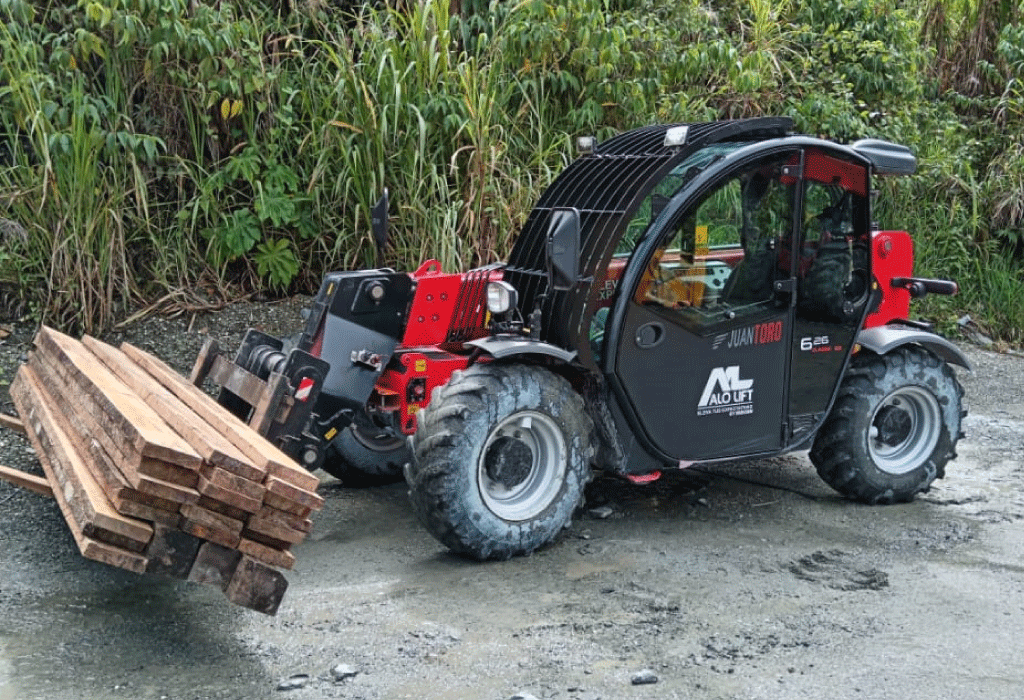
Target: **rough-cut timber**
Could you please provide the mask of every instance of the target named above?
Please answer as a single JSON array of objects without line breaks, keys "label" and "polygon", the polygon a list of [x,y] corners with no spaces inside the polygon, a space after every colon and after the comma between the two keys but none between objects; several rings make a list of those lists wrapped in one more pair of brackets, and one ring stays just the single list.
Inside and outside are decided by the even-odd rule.
[{"label": "rough-cut timber", "polygon": [[288,583],[282,574],[248,556],[243,556],[225,590],[228,599],[269,615],[275,614],[286,590]]},{"label": "rough-cut timber", "polygon": [[203,460],[189,444],[173,431],[156,411],[112,373],[77,340],[43,326],[37,336],[35,344],[63,363],[78,385],[92,397],[103,411],[100,417],[106,422],[105,428],[119,433],[124,441],[141,457],[148,457],[197,471]]},{"label": "rough-cut timber", "polygon": [[38,394],[28,367],[24,365],[18,372],[9,392],[20,414],[30,427],[27,433],[51,484],[59,487],[53,490],[55,497],[82,555],[90,559],[138,573],[144,572],[148,562],[145,556],[93,538],[86,531],[88,523],[82,521],[78,505],[73,503],[77,496],[73,488],[67,489],[61,476],[65,476],[57,462],[56,450],[51,451],[47,429],[52,426],[44,425],[46,418],[41,416],[47,404]]},{"label": "rough-cut timber", "polygon": [[27,432],[47,475],[45,479],[0,466],[0,477],[55,497],[83,556],[132,571],[180,578],[219,586],[232,602],[269,614],[276,613],[288,583],[273,567],[289,569],[296,563],[291,547],[304,539],[312,525],[308,516],[324,502],[315,492],[318,480],[158,359],[130,346],[123,352],[86,336],[81,342],[45,327],[37,335],[35,348],[10,389],[21,419],[8,419],[3,425]]},{"label": "rough-cut timber", "polygon": [[180,579],[187,579],[199,550],[203,543],[201,539],[177,529],[156,525],[154,529],[154,536],[144,553],[148,559],[146,573],[155,574]]},{"label": "rough-cut timber", "polygon": [[81,458],[66,428],[49,408],[52,402],[29,366],[21,366],[11,388],[12,396],[18,394],[17,401],[23,405],[31,404],[28,415],[30,428],[29,437],[35,447],[50,455],[50,482],[60,484],[62,495],[75,513],[86,534],[105,541],[138,551],[143,550],[153,536],[152,525],[122,515],[115,510]]},{"label": "rough-cut timber", "polygon": [[218,432],[207,430],[205,422],[158,381],[141,368],[122,351],[90,337],[85,337],[82,343],[101,360],[106,366],[150,405],[158,411],[163,419],[198,451],[205,465],[212,465],[240,475],[250,475],[249,479],[259,476],[259,471],[244,454]]},{"label": "rough-cut timber", "polygon": [[[124,453],[125,443],[110,434],[98,418],[103,410],[92,402],[89,395],[83,392],[62,373],[62,365],[44,351],[36,351],[29,357],[29,365],[47,386],[52,396],[60,401],[65,418],[79,437],[84,450],[89,452],[93,458],[89,463],[101,482],[107,485],[111,500],[126,498],[158,507],[169,502],[173,511],[177,511],[178,504],[198,501],[199,493],[192,487],[163,480],[140,472],[141,457]],[[128,490],[120,491],[117,485],[123,486]],[[137,498],[131,494],[140,494]]]},{"label": "rough-cut timber", "polygon": [[123,343],[121,349],[168,389],[216,429],[256,464],[263,467],[264,473],[287,474],[296,485],[314,491],[320,482],[316,477],[300,467],[289,457],[265,439],[253,440],[254,431],[203,391],[188,382],[162,361],[129,344]]},{"label": "rough-cut timber", "polygon": [[216,586],[223,590],[227,588],[235,571],[242,557],[242,553],[234,549],[229,548],[210,542],[206,542],[200,546],[188,576],[188,581]]},{"label": "rough-cut timber", "polygon": [[0,465],[0,480],[5,480],[17,486],[27,489],[44,496],[53,497],[53,491],[48,480],[42,477],[5,466]]},{"label": "rough-cut timber", "polygon": [[17,418],[0,412],[0,427],[4,427],[23,434],[25,433],[25,428],[23,422]]},{"label": "rough-cut timber", "polygon": [[266,565],[290,570],[294,567],[295,557],[290,551],[269,546],[255,540],[242,537],[237,548],[241,552]]}]

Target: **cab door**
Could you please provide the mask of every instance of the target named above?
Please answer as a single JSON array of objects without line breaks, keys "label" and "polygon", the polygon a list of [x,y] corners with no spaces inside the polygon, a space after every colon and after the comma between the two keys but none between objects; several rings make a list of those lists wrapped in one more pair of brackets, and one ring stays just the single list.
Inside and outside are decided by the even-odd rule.
[{"label": "cab door", "polygon": [[[638,269],[615,309],[621,316],[613,354],[607,360],[623,408],[649,443],[666,458],[685,461],[740,456],[779,450],[785,442],[783,427],[787,411],[796,283],[793,266],[801,150],[792,148],[721,169],[690,185],[683,184],[667,203],[656,189],[636,215],[652,220],[629,259],[629,269]],[[686,162],[673,172],[685,173]]]}]

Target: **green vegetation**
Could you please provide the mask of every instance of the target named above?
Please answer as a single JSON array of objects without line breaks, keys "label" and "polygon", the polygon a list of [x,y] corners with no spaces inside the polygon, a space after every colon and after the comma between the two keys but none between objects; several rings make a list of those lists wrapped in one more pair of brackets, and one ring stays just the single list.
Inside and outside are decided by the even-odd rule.
[{"label": "green vegetation", "polygon": [[384,263],[405,270],[432,256],[452,270],[502,259],[536,195],[573,156],[571,141],[579,134],[607,135],[645,123],[775,114],[793,115],[800,130],[844,141],[870,136],[895,140],[914,148],[921,166],[918,176],[884,182],[878,217],[883,225],[909,229],[916,238],[919,274],[956,278],[964,291],[956,298],[927,299],[918,309],[946,326],[966,312],[1004,342],[1024,344],[1024,25],[1021,6],[1006,0],[726,0],[711,4],[657,0],[422,0],[334,3],[312,0],[199,3],[182,0],[0,1],[0,295],[16,293],[46,322],[91,332],[143,307],[161,310],[198,308],[234,294],[310,291],[325,270],[374,264],[369,209],[386,186],[391,191],[393,239]]}]

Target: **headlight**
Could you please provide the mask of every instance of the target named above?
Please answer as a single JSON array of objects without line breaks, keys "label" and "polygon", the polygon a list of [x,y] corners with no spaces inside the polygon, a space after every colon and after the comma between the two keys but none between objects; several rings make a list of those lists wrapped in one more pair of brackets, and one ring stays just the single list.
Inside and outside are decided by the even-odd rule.
[{"label": "headlight", "polygon": [[514,287],[509,283],[502,281],[489,282],[486,289],[487,293],[487,308],[493,314],[504,314],[516,305],[517,299],[517,293]]}]

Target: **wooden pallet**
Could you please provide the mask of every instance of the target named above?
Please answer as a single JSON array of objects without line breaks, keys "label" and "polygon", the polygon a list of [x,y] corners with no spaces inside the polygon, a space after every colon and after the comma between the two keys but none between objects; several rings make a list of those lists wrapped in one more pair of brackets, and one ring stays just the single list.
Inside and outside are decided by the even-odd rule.
[{"label": "wooden pallet", "polygon": [[56,499],[84,557],[137,572],[176,577],[219,586],[231,602],[269,614],[276,613],[288,585],[280,569],[291,569],[296,560],[291,547],[302,542],[312,526],[309,516],[324,504],[316,489],[319,480],[154,356],[129,345],[114,348],[88,336],[80,341],[43,326],[27,363],[20,368],[9,391],[21,419],[5,417],[3,426],[27,433],[46,474],[46,479],[0,466],[0,477]]}]

